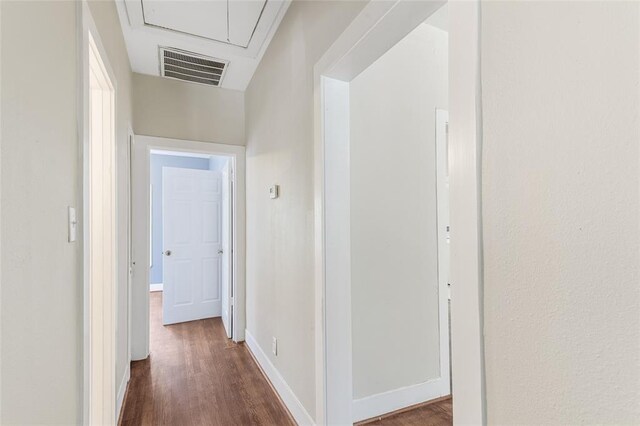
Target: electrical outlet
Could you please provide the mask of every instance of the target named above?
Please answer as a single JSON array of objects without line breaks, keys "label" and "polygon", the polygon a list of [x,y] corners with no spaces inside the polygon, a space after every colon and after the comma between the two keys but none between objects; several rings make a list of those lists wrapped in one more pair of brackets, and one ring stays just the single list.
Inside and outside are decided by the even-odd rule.
[{"label": "electrical outlet", "polygon": [[273,355],[277,356],[278,355],[277,346],[277,339],[278,338],[274,337],[272,339],[272,349]]}]

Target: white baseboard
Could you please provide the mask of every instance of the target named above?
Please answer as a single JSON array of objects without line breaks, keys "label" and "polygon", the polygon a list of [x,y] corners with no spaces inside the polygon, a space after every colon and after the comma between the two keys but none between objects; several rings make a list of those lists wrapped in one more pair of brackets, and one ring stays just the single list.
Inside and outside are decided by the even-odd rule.
[{"label": "white baseboard", "polygon": [[257,361],[262,370],[266,375],[274,388],[289,411],[299,425],[314,425],[314,421],[298,399],[285,380],[260,347],[255,339],[249,331],[245,329],[245,343]]},{"label": "white baseboard", "polygon": [[150,292],[151,292],[163,291],[163,283],[158,283],[154,284],[150,284]]},{"label": "white baseboard", "polygon": [[121,411],[123,407],[125,397],[130,378],[130,361],[126,367],[124,375],[120,384],[117,396],[116,407],[116,422],[120,417]]},{"label": "white baseboard", "polygon": [[353,403],[353,421],[356,422],[369,419],[393,412],[397,410],[445,396],[449,395],[450,391],[448,378],[439,378],[430,381],[385,392],[354,400]]}]

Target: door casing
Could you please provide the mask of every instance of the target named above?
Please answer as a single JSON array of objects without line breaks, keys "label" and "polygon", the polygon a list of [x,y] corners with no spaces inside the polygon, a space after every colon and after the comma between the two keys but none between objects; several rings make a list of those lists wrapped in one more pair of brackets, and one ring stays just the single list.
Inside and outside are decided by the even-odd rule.
[{"label": "door casing", "polygon": [[233,323],[233,341],[237,342],[244,341],[245,329],[245,147],[241,146],[166,138],[152,136],[136,135],[134,140],[132,164],[132,233],[133,237],[132,250],[133,275],[131,328],[132,340],[132,360],[146,359],[149,354],[149,243],[149,216],[150,153],[154,150],[224,156],[229,157],[233,170],[235,193],[233,199],[233,223],[232,238],[234,250],[232,254],[232,292],[234,296]]},{"label": "door casing", "polygon": [[[83,395],[82,412],[83,424],[100,423],[115,423],[118,409],[116,398],[116,332],[118,313],[118,296],[117,279],[119,267],[118,260],[117,234],[120,224],[118,220],[118,196],[116,174],[117,144],[116,140],[117,118],[117,79],[86,1],[78,2],[78,70],[79,74],[78,107],[78,132],[81,143],[83,177],[81,191],[82,196],[81,223],[78,241],[82,255],[83,307]],[[101,146],[101,154],[96,158],[95,144],[92,140],[92,90],[91,76],[93,72],[99,77],[103,100],[101,108],[102,124],[102,140],[107,144]],[[102,240],[98,239],[96,231],[100,231]],[[106,172],[96,173],[96,167]],[[97,283],[98,277],[104,280]]]},{"label": "door casing", "polygon": [[[397,0],[392,2],[369,2],[314,66],[314,122],[315,266],[316,382],[316,424],[352,424],[352,384],[351,361],[350,309],[350,290],[349,231],[349,182],[349,166],[348,83],[444,4],[444,0],[426,1]],[[481,134],[480,39],[480,0],[449,0],[449,98],[450,196],[452,312],[451,325],[453,391],[455,395],[453,409],[454,422],[458,424],[486,424],[486,408],[484,377],[484,344],[482,332],[482,246],[480,176],[481,166]]]}]

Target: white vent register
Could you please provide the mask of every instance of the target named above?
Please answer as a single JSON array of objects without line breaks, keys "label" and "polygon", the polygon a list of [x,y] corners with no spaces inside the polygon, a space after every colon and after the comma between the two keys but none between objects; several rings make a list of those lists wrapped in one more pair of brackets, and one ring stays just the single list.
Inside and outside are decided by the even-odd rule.
[{"label": "white vent register", "polygon": [[219,86],[223,78],[228,65],[227,61],[177,49],[161,47],[159,51],[160,61],[161,75],[165,77],[185,81],[213,86]]}]

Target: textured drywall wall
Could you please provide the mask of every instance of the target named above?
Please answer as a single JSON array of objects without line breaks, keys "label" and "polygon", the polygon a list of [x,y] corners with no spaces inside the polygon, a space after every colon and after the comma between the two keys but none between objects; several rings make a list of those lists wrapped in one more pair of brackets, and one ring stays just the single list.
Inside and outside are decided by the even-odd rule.
[{"label": "textured drywall wall", "polygon": [[[1,424],[79,424],[81,397],[81,324],[82,290],[78,280],[81,257],[77,245],[67,243],[67,206],[81,204],[78,194],[80,174],[78,170],[79,155],[76,122],[77,73],[76,68],[76,4],[70,1],[46,2],[3,1],[1,16],[2,167],[2,246],[12,250],[3,250],[1,259],[2,277],[1,311],[2,343],[2,417]],[[42,63],[48,64],[46,79],[42,73]]]},{"label": "textured drywall wall", "polygon": [[640,338],[639,231],[640,51],[639,2],[482,2],[483,173],[482,178],[484,252],[486,389],[488,424],[636,424],[640,418]]},{"label": "textured drywall wall", "polygon": [[[447,32],[423,23],[350,82],[350,97],[351,237],[351,277],[353,384],[353,397],[357,399],[425,382],[440,376],[436,179],[435,108],[447,109],[448,80],[447,75]],[[402,342],[402,351],[393,342]]]},{"label": "textured drywall wall", "polygon": [[[82,256],[79,243],[67,243],[67,206],[76,206],[81,213],[81,195],[82,168],[77,122],[77,100],[79,84],[77,42],[77,3],[72,1],[40,2],[22,2],[2,1],[2,10],[2,160],[2,245],[14,247],[10,252],[2,252],[2,408],[1,424],[79,424],[82,417],[82,348],[83,316]],[[117,116],[118,220],[122,225],[127,219],[127,130],[131,118],[130,69],[114,3],[110,1],[90,1],[88,5],[117,81]],[[116,383],[119,387],[128,363],[127,336],[127,258],[126,225],[118,230],[118,302]],[[43,78],[42,63],[47,63],[47,78]]]},{"label": "textured drywall wall", "polygon": [[[245,94],[247,149],[247,328],[313,418],[315,412],[314,275],[313,154],[313,66],[330,45],[364,6],[365,2],[301,1],[292,3],[262,60]],[[270,200],[268,189],[271,184],[280,184],[280,199]],[[278,337],[278,357],[271,353],[272,336]]]},{"label": "textured drywall wall", "polygon": [[243,92],[178,81],[165,78],[134,73],[133,81],[134,127],[136,134],[179,139],[238,145],[245,145],[245,117]]}]

